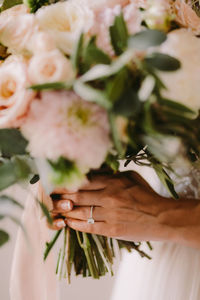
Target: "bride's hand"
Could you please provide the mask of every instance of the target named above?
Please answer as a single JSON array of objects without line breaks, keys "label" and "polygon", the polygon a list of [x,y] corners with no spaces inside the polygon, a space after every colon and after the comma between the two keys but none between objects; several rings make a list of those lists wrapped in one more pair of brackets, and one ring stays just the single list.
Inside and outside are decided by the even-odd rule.
[{"label": "bride's hand", "polygon": [[[53,213],[61,215],[66,218],[61,220],[63,228],[66,224],[72,228],[84,232],[92,233],[131,241],[151,240],[164,239],[163,232],[166,228],[166,235],[170,234],[168,226],[159,224],[158,217],[166,209],[171,207],[173,200],[168,199],[161,197],[152,190],[140,176],[133,172],[126,172],[116,176],[106,175],[97,175],[92,178],[91,182],[85,189],[73,194],[70,194],[66,192],[61,195],[62,201],[54,201],[54,208]],[[73,204],[75,208],[64,211],[61,207],[65,200],[70,206],[71,209]],[[90,218],[91,206],[94,206],[93,212],[94,224],[88,224],[87,220]],[[161,227],[163,227],[161,235]]]}]

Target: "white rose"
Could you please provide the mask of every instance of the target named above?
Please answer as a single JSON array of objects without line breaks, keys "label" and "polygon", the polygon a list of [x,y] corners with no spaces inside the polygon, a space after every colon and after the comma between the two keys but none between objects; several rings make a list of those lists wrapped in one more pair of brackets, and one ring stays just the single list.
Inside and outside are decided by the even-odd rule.
[{"label": "white rose", "polygon": [[167,90],[163,90],[163,96],[169,99],[176,101],[194,109],[200,109],[200,83],[199,79],[200,65],[200,39],[194,36],[192,32],[190,32],[185,29],[180,29],[171,32],[168,36],[167,41],[161,46],[159,50],[164,53],[168,54],[179,59],[182,65],[180,69],[174,72],[160,72],[160,76],[167,88]]},{"label": "white rose", "polygon": [[2,12],[1,11],[0,17],[0,21],[2,18],[13,17],[14,17],[27,14],[29,13],[29,8],[23,4],[19,4],[21,5],[16,5],[9,9],[7,9]]},{"label": "white rose", "polygon": [[30,102],[34,97],[35,93],[27,89],[29,85],[27,74],[27,68],[26,63],[16,57],[10,57],[7,61],[0,66],[0,128],[13,127],[18,127],[20,122],[20,118],[24,116],[28,108]]},{"label": "white rose", "polygon": [[56,49],[56,47],[55,43],[53,39],[47,32],[38,31],[37,30],[33,36],[32,36],[30,41],[28,45],[27,44],[28,48],[32,54],[37,54],[43,52],[48,52]]},{"label": "white rose", "polygon": [[26,14],[28,15],[23,15],[12,17],[14,16],[10,16],[6,18],[1,18],[1,14],[0,17],[0,43],[9,48],[9,52],[12,53],[20,53],[26,51],[29,44],[30,39],[37,29],[37,26],[36,21],[34,15],[32,15]]},{"label": "white rose", "polygon": [[41,29],[49,32],[54,40],[58,48],[67,54],[71,54],[75,44],[81,32],[88,32],[93,25],[94,17],[93,11],[83,4],[82,4],[72,0],[68,0],[68,1],[56,3],[49,6],[43,7],[36,12],[36,17],[38,21],[40,28]]},{"label": "white rose", "polygon": [[70,61],[62,54],[61,54],[59,50],[55,50],[53,51],[40,54],[33,56],[30,62],[28,71],[30,80],[33,84],[39,84],[55,82],[71,80],[74,76],[74,74],[72,66]]}]

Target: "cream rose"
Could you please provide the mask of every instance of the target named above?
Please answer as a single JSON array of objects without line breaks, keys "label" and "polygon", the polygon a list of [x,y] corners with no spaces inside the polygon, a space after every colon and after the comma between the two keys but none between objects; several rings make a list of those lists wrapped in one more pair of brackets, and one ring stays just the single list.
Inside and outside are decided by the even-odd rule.
[{"label": "cream rose", "polygon": [[182,65],[181,69],[174,72],[160,72],[160,76],[167,88],[167,90],[163,90],[163,96],[167,98],[181,103],[196,110],[200,109],[200,85],[199,78],[200,64],[199,66],[200,58],[200,39],[194,36],[193,33],[185,29],[180,29],[171,32],[168,37],[167,41],[160,47],[159,51],[166,53],[179,59]]},{"label": "cream rose", "polygon": [[32,36],[27,48],[33,54],[37,54],[39,53],[52,51],[56,49],[57,49],[55,43],[53,39],[47,32],[38,31],[37,30],[33,36]]},{"label": "cream rose", "polygon": [[59,50],[55,50],[53,51],[35,55],[31,58],[29,66],[28,71],[30,81],[34,84],[40,84],[54,82],[71,80],[74,76],[74,74],[72,66],[70,61],[62,54],[61,54]]},{"label": "cream rose", "polygon": [[15,16],[10,16],[2,19],[0,14],[0,41],[4,46],[8,47],[10,53],[19,53],[23,52],[23,53],[27,50],[29,43],[30,40],[32,36],[36,31],[37,30],[37,26],[36,21],[34,15],[28,15],[30,14],[25,15]]},{"label": "cream rose", "polygon": [[14,17],[27,14],[29,13],[29,8],[23,4],[19,5],[16,5],[9,9],[7,9],[2,12],[1,11],[0,17],[0,21],[2,18],[13,17]]},{"label": "cream rose", "polygon": [[56,3],[49,6],[43,7],[36,12],[36,17],[39,24],[41,30],[45,30],[51,35],[55,42],[57,47],[65,53],[67,54],[71,54],[75,44],[81,32],[87,33],[93,25],[93,20],[94,16],[92,10],[90,9],[82,3],[82,4],[72,0],[68,0],[68,1]]},{"label": "cream rose", "polygon": [[12,57],[12,55],[7,61],[0,66],[0,128],[18,127],[21,119],[25,114],[28,108],[30,102],[34,97],[35,93],[27,89],[29,85],[27,74],[27,68],[26,63],[16,56]]}]

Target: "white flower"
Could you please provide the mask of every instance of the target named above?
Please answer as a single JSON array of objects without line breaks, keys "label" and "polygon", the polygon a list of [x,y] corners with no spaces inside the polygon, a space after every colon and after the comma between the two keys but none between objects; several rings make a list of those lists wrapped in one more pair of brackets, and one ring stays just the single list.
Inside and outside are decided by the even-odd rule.
[{"label": "white flower", "polygon": [[34,84],[39,84],[62,81],[71,80],[74,76],[74,74],[73,69],[71,63],[64,55],[60,53],[60,51],[56,49],[56,50],[50,52],[46,52],[33,56],[31,60],[30,61],[28,72],[30,81]]},{"label": "white flower", "polygon": [[30,102],[34,98],[35,93],[27,89],[28,85],[29,85],[27,77],[27,69],[26,65],[20,58],[16,57],[10,57],[7,61],[0,66],[0,128],[13,127],[18,127],[20,118],[23,117],[27,110]]},{"label": "white flower", "polygon": [[26,5],[22,4],[20,5],[16,5],[9,9],[7,9],[2,12],[1,11],[0,17],[0,21],[3,18],[14,17],[27,14],[29,13],[29,9]]},{"label": "white flower", "polygon": [[167,88],[167,90],[163,90],[163,96],[165,97],[181,103],[193,109],[200,109],[200,83],[199,79],[200,65],[200,39],[194,36],[192,32],[188,31],[185,29],[180,29],[171,32],[168,36],[167,40],[160,48],[160,52],[166,53],[179,59],[182,65],[181,69],[174,72],[160,72],[160,76]]},{"label": "white flower", "polygon": [[30,41],[28,45],[27,44],[29,51],[33,54],[38,54],[38,53],[51,51],[56,49],[56,47],[55,43],[53,39],[47,32],[38,31],[37,30],[33,36],[32,36]]},{"label": "white flower", "polygon": [[71,54],[75,44],[81,32],[87,33],[93,25],[93,21],[94,15],[91,9],[86,6],[85,5],[72,0],[68,0],[68,1],[56,3],[46,7],[40,8],[36,14],[36,17],[39,23],[40,29],[47,31],[52,37],[55,41],[57,47],[65,53]]},{"label": "white flower", "polygon": [[37,26],[36,21],[34,15],[26,14],[27,15],[10,16],[1,18],[1,14],[0,17],[0,41],[4,46],[8,47],[10,53],[17,53],[26,52],[27,49],[29,44],[30,39],[37,29]]}]

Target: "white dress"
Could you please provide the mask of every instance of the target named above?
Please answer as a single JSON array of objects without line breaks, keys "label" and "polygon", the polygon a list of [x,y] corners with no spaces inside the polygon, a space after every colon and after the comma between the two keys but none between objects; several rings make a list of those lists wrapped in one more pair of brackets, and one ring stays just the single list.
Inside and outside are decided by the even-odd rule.
[{"label": "white dress", "polygon": [[[154,250],[151,253],[152,260],[141,259],[137,253],[127,254],[125,251],[123,257],[119,270],[117,274],[114,288],[111,300],[186,300],[200,300],[200,250],[198,250],[183,246],[171,243],[152,242]],[[177,186],[178,191],[187,196],[200,197],[199,192],[200,193],[198,184],[200,177],[200,171],[196,170],[191,170],[193,171],[182,179]],[[149,171],[145,169],[141,171],[146,179],[152,178],[151,184],[158,193],[165,194],[154,174],[150,175]],[[147,248],[145,249],[149,252]]]}]

